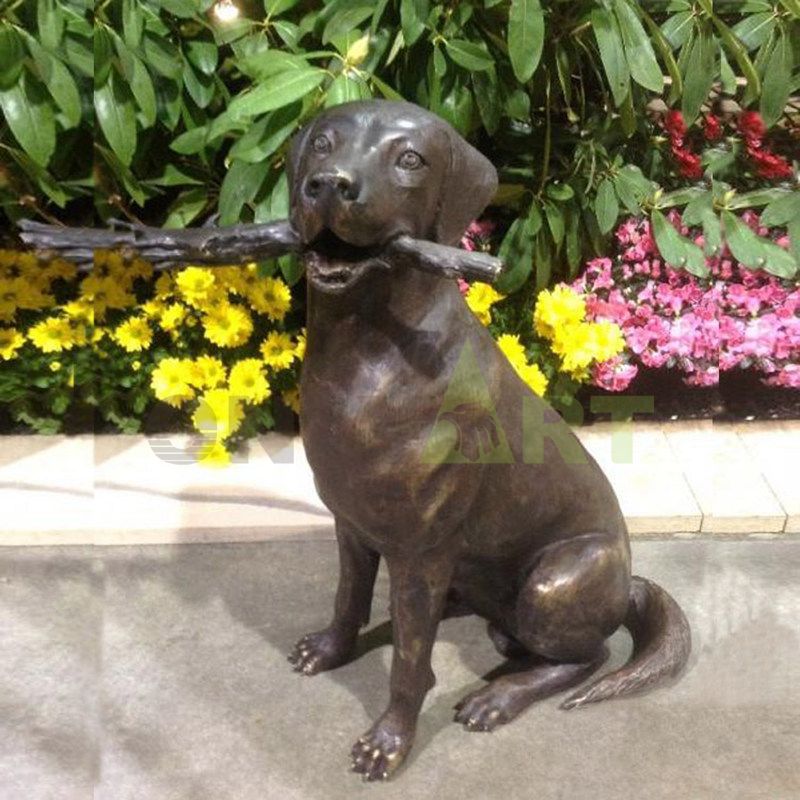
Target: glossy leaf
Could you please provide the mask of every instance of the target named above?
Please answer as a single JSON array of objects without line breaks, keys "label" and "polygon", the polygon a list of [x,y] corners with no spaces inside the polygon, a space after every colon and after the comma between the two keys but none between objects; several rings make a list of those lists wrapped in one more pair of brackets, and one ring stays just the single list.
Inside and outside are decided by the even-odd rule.
[{"label": "glossy leaf", "polygon": [[613,227],[619,215],[619,202],[612,181],[607,178],[602,181],[598,187],[595,205],[595,211],[601,232],[608,233]]},{"label": "glossy leaf", "polygon": [[652,211],[651,220],[655,242],[661,255],[666,263],[676,269],[684,269],[696,276],[703,277],[708,275],[704,253],[699,247],[681,235],[658,209]]},{"label": "glossy leaf", "polygon": [[540,61],[544,42],[545,26],[544,17],[539,0],[512,0],[509,15],[507,33],[508,50],[512,68],[517,79],[521,83],[527,82],[535,71]]},{"label": "glossy leaf", "polygon": [[55,119],[44,88],[27,71],[23,71],[18,83],[8,89],[0,90],[0,108],[5,116],[5,120],[22,149],[40,166],[46,167],[55,149],[56,143]]},{"label": "glossy leaf", "polygon": [[490,54],[476,43],[465,40],[457,39],[453,39],[445,41],[445,46],[449,55],[455,63],[463,67],[468,70],[488,70],[494,66],[494,61]]},{"label": "glossy leaf", "polygon": [[791,253],[759,236],[743,221],[730,211],[722,211],[722,218],[726,243],[736,259],[749,269],[764,269],[774,275],[785,278],[793,277],[798,272],[798,265]]},{"label": "glossy leaf", "polygon": [[294,70],[277,74],[255,88],[236,96],[229,105],[228,110],[231,117],[240,119],[257,115],[289,104],[304,97],[321,83],[326,74],[323,70],[310,67]]},{"label": "glossy leaf", "polygon": [[19,79],[23,67],[24,49],[19,35],[13,28],[3,25],[0,29],[0,89],[7,89],[15,85]]},{"label": "glossy leaf", "polygon": [[643,87],[659,93],[663,90],[663,77],[651,43],[638,16],[626,0],[613,0],[614,12],[619,24],[623,42],[625,56],[632,78]]},{"label": "glossy leaf", "polygon": [[220,224],[226,225],[238,222],[244,205],[250,202],[255,198],[265,179],[270,168],[270,164],[266,161],[253,164],[238,161],[234,161],[228,170],[220,190],[219,202]]},{"label": "glossy leaf", "polygon": [[603,8],[598,8],[591,12],[592,26],[608,82],[616,105],[621,106],[630,91],[630,73],[623,49],[622,38],[616,18],[611,12]]},{"label": "glossy leaf", "polygon": [[792,90],[791,78],[794,61],[791,43],[787,34],[781,32],[766,64],[762,86],[762,94],[760,104],[760,110],[766,126],[771,126],[781,117]]},{"label": "glossy leaf", "polygon": [[124,165],[129,166],[136,149],[137,137],[135,112],[131,96],[116,74],[112,72],[110,80],[95,92],[94,103],[98,123],[110,147]]}]

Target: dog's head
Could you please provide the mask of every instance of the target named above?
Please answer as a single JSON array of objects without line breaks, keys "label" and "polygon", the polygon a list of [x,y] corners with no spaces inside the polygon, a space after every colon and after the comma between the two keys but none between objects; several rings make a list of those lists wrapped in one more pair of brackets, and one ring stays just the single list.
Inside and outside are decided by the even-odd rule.
[{"label": "dog's head", "polygon": [[387,266],[380,257],[385,244],[402,234],[447,244],[456,244],[469,222],[485,208],[496,190],[497,174],[491,163],[460,136],[449,124],[427,111],[409,103],[375,100],[342,104],[326,111],[301,130],[293,141],[287,167],[291,199],[290,219],[306,248],[305,261],[309,280],[322,291],[344,292],[375,266]]}]

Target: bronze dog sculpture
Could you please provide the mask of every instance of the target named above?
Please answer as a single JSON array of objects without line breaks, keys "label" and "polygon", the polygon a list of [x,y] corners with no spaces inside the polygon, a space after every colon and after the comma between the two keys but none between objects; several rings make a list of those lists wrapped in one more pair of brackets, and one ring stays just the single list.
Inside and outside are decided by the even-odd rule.
[{"label": "bronze dog sculpture", "polygon": [[[353,657],[360,628],[369,620],[374,581],[381,556],[389,569],[393,650],[388,707],[352,748],[353,769],[369,781],[389,777],[410,751],[423,698],[434,683],[431,654],[438,623],[446,614],[466,610],[486,618],[491,639],[512,668],[457,704],[455,718],[471,731],[488,731],[515,718],[532,703],[585,681],[608,657],[604,641],[623,624],[635,640],[632,661],[567,698],[564,708],[637,692],[679,674],[690,654],[690,628],[676,601],[652,582],[632,576],[626,525],[610,483],[562,419],[522,382],[488,333],[467,308],[453,279],[418,268],[425,242],[439,243],[443,257],[494,195],[497,179],[493,165],[439,118],[411,104],[369,100],[332,108],[307,125],[295,138],[288,161],[292,224],[265,239],[302,252],[308,278],[308,343],[301,384],[301,433],[320,495],[335,517],[340,566],[333,618],[326,629],[301,637],[289,659],[306,676],[338,667]],[[476,369],[461,387],[465,402],[446,406],[467,353]],[[166,260],[177,257],[169,247],[159,250]]]}]

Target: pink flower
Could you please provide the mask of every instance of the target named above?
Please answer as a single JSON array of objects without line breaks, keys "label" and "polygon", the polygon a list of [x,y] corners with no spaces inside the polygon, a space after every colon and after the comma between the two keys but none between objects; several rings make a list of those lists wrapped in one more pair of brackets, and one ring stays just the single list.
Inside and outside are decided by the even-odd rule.
[{"label": "pink flower", "polygon": [[592,369],[592,382],[597,386],[609,391],[615,392],[624,391],[638,373],[638,369],[636,365],[625,362],[619,355],[609,360],[594,365]]}]

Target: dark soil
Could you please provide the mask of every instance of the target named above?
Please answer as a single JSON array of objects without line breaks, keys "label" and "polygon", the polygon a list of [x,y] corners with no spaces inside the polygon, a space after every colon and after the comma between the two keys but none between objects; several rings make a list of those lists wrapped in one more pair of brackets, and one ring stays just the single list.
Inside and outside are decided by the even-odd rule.
[{"label": "dark soil", "polygon": [[593,387],[584,387],[579,396],[587,422],[607,420],[611,414],[597,412],[597,397],[652,397],[654,410],[633,413],[634,419],[669,420],[711,419],[721,421],[785,419],[800,419],[800,390],[767,386],[762,383],[757,372],[745,371],[723,372],[718,387],[688,387],[682,380],[681,373],[671,370],[641,370],[625,392],[615,394]]}]

